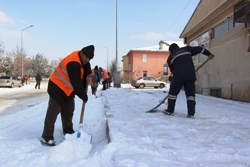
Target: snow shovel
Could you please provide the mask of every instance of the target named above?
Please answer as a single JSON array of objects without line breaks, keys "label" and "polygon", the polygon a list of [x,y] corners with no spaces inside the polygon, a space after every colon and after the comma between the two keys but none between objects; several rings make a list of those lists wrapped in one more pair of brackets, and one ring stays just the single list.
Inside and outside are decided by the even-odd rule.
[{"label": "snow shovel", "polygon": [[[165,102],[165,101],[169,96],[168,94],[159,104],[150,110],[148,111],[145,112],[147,113],[151,113],[156,111],[153,111],[159,107],[159,106]],[[210,58],[209,58],[199,66],[195,71],[196,72],[210,60]]]},{"label": "snow shovel", "polygon": [[[85,108],[86,102],[83,101],[82,108],[80,116],[79,127],[77,133],[77,138],[80,138],[81,136],[81,132],[83,128],[83,121]],[[88,87],[88,78],[86,78],[86,86],[85,91],[87,95]],[[90,138],[90,142],[91,144],[92,136],[92,135],[89,136],[91,136]]]},{"label": "snow shovel", "polygon": [[150,113],[154,112],[156,108],[157,108],[162,104],[166,101],[165,100],[170,96],[168,94],[159,104],[150,110],[148,111],[146,111],[146,113]]},{"label": "snow shovel", "polygon": [[83,128],[83,119],[84,115],[85,105],[87,103],[83,102],[82,107],[80,118],[79,124],[79,128],[77,134],[77,138],[80,138],[81,136],[81,131]]}]

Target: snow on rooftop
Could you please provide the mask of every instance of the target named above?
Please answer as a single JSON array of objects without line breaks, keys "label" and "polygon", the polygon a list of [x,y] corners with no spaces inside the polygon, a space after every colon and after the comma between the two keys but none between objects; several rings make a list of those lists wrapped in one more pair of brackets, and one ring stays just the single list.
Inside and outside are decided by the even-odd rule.
[{"label": "snow on rooftop", "polygon": [[[157,45],[151,46],[138,48],[130,49],[134,51],[137,50],[142,50],[157,51],[167,51],[169,50],[169,46],[168,46],[165,44],[161,45],[163,46],[163,49],[159,49],[159,44]],[[186,46],[183,41],[163,41],[169,44],[170,45],[173,43],[175,43],[179,45],[179,47],[182,47]]]}]

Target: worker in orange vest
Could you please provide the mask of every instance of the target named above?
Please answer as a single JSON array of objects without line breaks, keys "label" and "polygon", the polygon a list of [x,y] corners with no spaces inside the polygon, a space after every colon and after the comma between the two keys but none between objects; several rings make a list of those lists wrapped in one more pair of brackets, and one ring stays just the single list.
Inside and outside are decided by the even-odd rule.
[{"label": "worker in orange vest", "polygon": [[95,95],[96,97],[96,93],[98,85],[100,80],[98,74],[98,67],[97,64],[93,70],[92,68],[92,72],[90,77],[89,78],[89,82],[91,86],[92,91],[92,95]]},{"label": "worker in orange vest", "polygon": [[108,79],[108,77],[107,70],[102,68],[103,67],[99,67],[99,70],[101,74],[101,79],[99,80],[102,80],[103,89],[101,90],[106,90],[106,86]]},{"label": "worker in orange vest", "polygon": [[63,59],[55,70],[51,75],[48,84],[48,89],[49,99],[47,111],[44,123],[44,127],[42,135],[40,140],[43,145],[54,146],[56,145],[53,135],[54,133],[54,125],[56,121],[57,116],[60,112],[61,117],[63,132],[65,134],[72,134],[75,132],[73,128],[73,124],[72,122],[75,105],[74,99],[75,95],[76,95],[86,103],[88,101],[88,97],[86,93],[86,85],[87,75],[91,74],[91,70],[89,61],[94,57],[94,45],[90,45],[78,50],[73,52]]}]

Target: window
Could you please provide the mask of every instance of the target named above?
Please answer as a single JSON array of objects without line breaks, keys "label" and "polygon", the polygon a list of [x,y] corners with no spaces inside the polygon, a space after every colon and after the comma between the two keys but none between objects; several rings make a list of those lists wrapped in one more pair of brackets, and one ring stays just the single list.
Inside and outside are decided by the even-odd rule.
[{"label": "window", "polygon": [[213,34],[212,38],[215,38],[221,35],[222,35],[227,32],[244,24],[245,23],[235,23],[234,25],[234,19],[233,17],[229,17],[221,23],[215,27],[213,28],[212,33],[213,31],[212,35]]},{"label": "window", "polygon": [[147,71],[143,71],[143,77],[147,77]]},{"label": "window", "polygon": [[[204,33],[197,38],[192,41],[191,41],[189,45],[192,46],[202,46],[207,49],[209,45],[209,33],[208,31]],[[203,63],[206,59],[208,57],[202,54],[198,54],[200,55],[194,56],[192,57],[194,64],[201,63]]]},{"label": "window", "polygon": [[143,62],[147,62],[147,54],[143,54]]},{"label": "window", "polygon": [[168,75],[168,65],[166,64],[164,64],[163,69],[163,75]]},{"label": "window", "polygon": [[218,26],[214,28],[214,32],[213,35],[214,33],[214,38],[219,36],[225,33],[226,31],[227,33],[228,26],[227,22],[224,22],[222,23]]},{"label": "window", "polygon": [[149,80],[151,81],[155,81],[157,79],[150,77]]}]

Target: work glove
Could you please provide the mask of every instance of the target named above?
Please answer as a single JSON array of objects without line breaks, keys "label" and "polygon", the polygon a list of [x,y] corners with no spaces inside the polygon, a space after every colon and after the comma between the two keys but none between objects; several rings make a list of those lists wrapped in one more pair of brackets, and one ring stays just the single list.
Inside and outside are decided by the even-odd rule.
[{"label": "work glove", "polygon": [[212,60],[215,56],[216,55],[210,54],[209,57],[210,60]]},{"label": "work glove", "polygon": [[87,103],[88,99],[88,97],[86,93],[84,91],[82,100],[86,103]]}]

